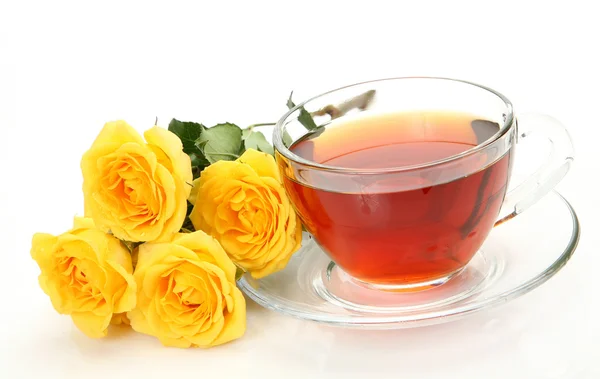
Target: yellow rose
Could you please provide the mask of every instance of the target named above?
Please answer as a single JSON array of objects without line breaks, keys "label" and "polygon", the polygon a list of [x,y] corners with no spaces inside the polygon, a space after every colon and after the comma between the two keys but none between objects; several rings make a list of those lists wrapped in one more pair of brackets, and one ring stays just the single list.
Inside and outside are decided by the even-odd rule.
[{"label": "yellow rose", "polygon": [[280,173],[273,157],[249,148],[237,161],[219,161],[207,167],[195,181],[190,200],[194,205],[190,218],[196,230],[203,230],[217,239],[234,262],[254,277],[261,278],[284,268],[292,255],[301,246],[301,224],[287,197],[281,182]]},{"label": "yellow rose", "polygon": [[128,318],[126,313],[117,313],[119,314],[114,314],[112,318],[110,324],[115,325],[121,326],[125,325],[129,326],[130,322]]},{"label": "yellow rose", "polygon": [[92,220],[88,218],[76,218],[73,229],[58,236],[40,233],[33,235],[31,254],[41,269],[39,285],[50,298],[57,312],[71,316],[76,326],[89,337],[97,338],[106,336],[108,327],[114,314],[129,311],[134,308],[136,301],[136,284],[134,280],[130,253],[117,238],[96,229]]},{"label": "yellow rose", "polygon": [[171,242],[155,243],[146,243],[139,247],[138,262],[134,275],[138,286],[137,307],[128,314],[133,330],[156,337],[165,345],[185,348],[190,347],[207,347],[219,345],[241,337],[245,333],[246,323],[246,310],[245,299],[235,283],[236,268],[217,241],[200,230],[192,233],[177,234]]},{"label": "yellow rose", "polygon": [[107,122],[91,147],[83,156],[81,166],[84,180],[83,187],[85,211],[86,216],[93,218],[99,228],[105,231],[110,231],[120,239],[133,242],[146,241],[167,240],[175,233],[179,231],[186,216],[188,198],[191,188],[192,175],[190,159],[183,151],[181,140],[174,134],[167,130],[155,126],[144,133],[145,142],[133,128],[123,121]]}]

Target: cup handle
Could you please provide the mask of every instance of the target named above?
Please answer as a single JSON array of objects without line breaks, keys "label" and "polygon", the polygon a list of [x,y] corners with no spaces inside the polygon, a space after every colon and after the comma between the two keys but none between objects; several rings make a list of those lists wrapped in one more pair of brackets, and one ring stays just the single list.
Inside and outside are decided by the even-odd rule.
[{"label": "cup handle", "polygon": [[559,183],[569,170],[574,158],[574,150],[571,138],[565,127],[558,120],[546,115],[525,114],[518,117],[517,122],[517,146],[524,141],[537,140],[537,139],[546,140],[550,143],[550,152],[546,161],[530,176],[515,188],[511,189],[506,195],[500,212],[500,216],[495,225],[499,225],[521,213],[543,197]]}]

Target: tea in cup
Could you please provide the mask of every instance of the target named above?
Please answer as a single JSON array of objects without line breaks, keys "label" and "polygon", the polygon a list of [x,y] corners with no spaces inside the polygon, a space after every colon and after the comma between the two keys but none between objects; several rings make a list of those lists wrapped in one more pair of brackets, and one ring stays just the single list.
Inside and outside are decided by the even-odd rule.
[{"label": "tea in cup", "polygon": [[[551,190],[566,173],[572,159],[571,142],[565,129],[553,119],[541,118],[523,125],[514,115],[511,103],[502,95],[488,88],[459,80],[439,78],[396,78],[363,83],[342,88],[310,99],[288,112],[278,123],[274,135],[277,160],[288,196],[307,230],[335,264],[357,281],[381,289],[420,289],[442,284],[463,270],[480,248],[494,226],[515,216]],[[518,136],[520,141],[529,138],[549,138],[555,148],[552,156],[536,173],[514,189],[508,191]],[[307,130],[304,120],[308,111],[319,127]],[[369,101],[356,102],[366,95]]]}]

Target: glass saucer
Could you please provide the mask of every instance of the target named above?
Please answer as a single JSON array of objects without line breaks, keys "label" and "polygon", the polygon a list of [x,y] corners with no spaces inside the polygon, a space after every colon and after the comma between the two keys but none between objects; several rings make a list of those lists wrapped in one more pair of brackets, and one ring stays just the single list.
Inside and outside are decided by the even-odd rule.
[{"label": "glass saucer", "polygon": [[447,322],[483,309],[505,303],[530,291],[542,284],[559,271],[574,253],[579,238],[580,228],[576,213],[569,203],[558,192],[552,192],[521,215],[493,229],[486,242],[464,270],[442,285],[417,292],[394,292],[372,289],[351,278],[333,263],[308,234],[303,235],[303,246],[292,258],[285,270],[258,280],[245,274],[238,282],[239,287],[253,300],[264,307],[295,317],[339,326],[384,329],[406,328]]}]

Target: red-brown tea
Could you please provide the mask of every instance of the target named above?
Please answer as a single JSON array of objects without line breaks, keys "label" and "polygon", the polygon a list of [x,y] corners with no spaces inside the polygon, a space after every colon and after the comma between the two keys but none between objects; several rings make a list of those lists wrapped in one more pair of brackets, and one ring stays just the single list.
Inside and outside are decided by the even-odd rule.
[{"label": "red-brown tea", "polygon": [[[385,191],[379,190],[370,194],[334,192],[303,184],[284,175],[284,185],[304,224],[320,245],[341,268],[356,278],[370,283],[401,284],[420,283],[445,277],[461,269],[479,249],[495,222],[505,195],[510,168],[510,152],[490,165],[470,170],[471,174],[449,182],[431,185],[424,182],[418,189],[395,190],[394,182],[385,181]],[[305,159],[332,166],[351,168],[388,168],[419,164],[440,160],[465,151],[490,138],[500,130],[497,123],[478,119],[468,114],[442,112],[429,113],[416,112],[374,116],[343,122],[336,126],[308,136],[292,145],[291,150]],[[404,182],[396,188],[406,187]],[[366,182],[364,188],[372,187]]]}]

